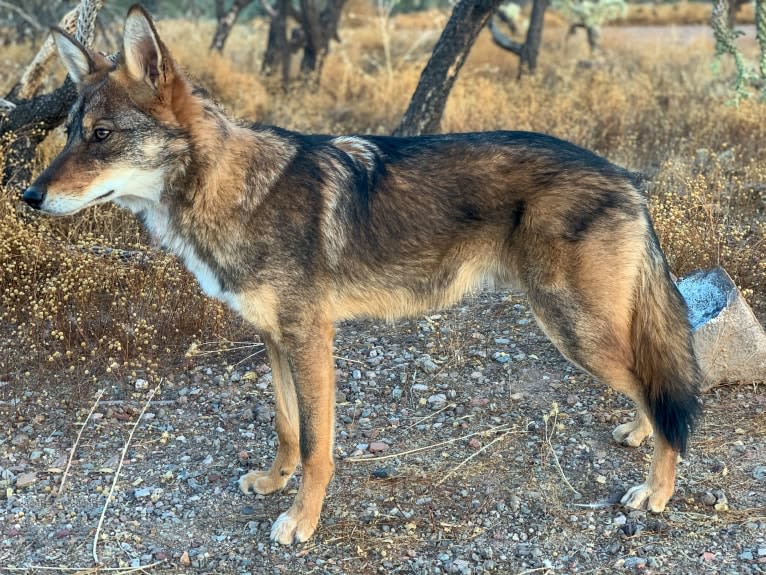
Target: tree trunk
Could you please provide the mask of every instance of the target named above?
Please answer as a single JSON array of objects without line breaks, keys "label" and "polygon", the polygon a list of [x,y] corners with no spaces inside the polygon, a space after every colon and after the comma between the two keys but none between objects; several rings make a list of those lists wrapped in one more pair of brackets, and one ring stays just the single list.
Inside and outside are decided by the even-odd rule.
[{"label": "tree trunk", "polygon": [[12,133],[14,138],[7,152],[1,180],[6,185],[23,187],[31,180],[32,168],[36,147],[50,132],[64,121],[76,99],[77,92],[74,84],[68,76],[65,83],[52,93],[38,96],[28,100],[21,100],[6,115],[0,115],[0,135]]},{"label": "tree trunk", "polygon": [[736,23],[736,16],[742,6],[743,6],[749,2],[749,0],[730,0],[728,7],[728,22],[730,27],[734,27]]},{"label": "tree trunk", "polygon": [[315,0],[300,0],[300,5],[305,42],[303,52],[303,56],[300,69],[303,74],[316,70],[319,53],[322,43],[322,32],[319,21],[319,14],[317,9]]},{"label": "tree trunk", "polygon": [[235,0],[230,8],[227,12],[223,13],[223,3],[216,0],[217,23],[217,27],[212,41],[210,46],[210,50],[216,50],[222,52],[227,39],[241,11],[247,6],[252,3],[252,0]]},{"label": "tree trunk", "polygon": [[448,96],[460,70],[465,61],[476,38],[502,0],[460,0],[453,10],[452,14],[433,51],[431,56],[422,73],[408,108],[399,126],[393,133],[397,136],[411,136],[437,132],[439,127]]},{"label": "tree trunk", "polygon": [[525,42],[521,44],[509,38],[496,28],[494,21],[490,21],[490,28],[494,42],[499,46],[517,55],[520,59],[518,77],[522,77],[525,67],[531,75],[535,72],[542,38],[545,12],[551,0],[534,0]]},{"label": "tree trunk", "polygon": [[290,55],[287,42],[287,33],[286,29],[289,4],[288,0],[277,0],[276,10],[272,16],[269,28],[267,46],[262,63],[262,73],[268,77],[274,72],[276,67],[281,67],[283,86],[286,87],[289,79]]},{"label": "tree trunk", "polygon": [[534,0],[528,29],[520,64],[519,77],[521,76],[523,67],[525,62],[531,75],[535,72],[541,43],[544,23],[544,14],[551,0]]},{"label": "tree trunk", "polygon": [[342,10],[346,0],[328,0],[325,9],[319,12],[316,5],[316,0],[300,0],[301,14],[301,23],[304,34],[303,56],[300,69],[304,76],[314,76],[318,78],[331,40],[339,41],[337,30]]},{"label": "tree trunk", "polygon": [[[10,141],[1,178],[4,185],[24,187],[31,178],[36,148],[49,132],[64,121],[77,96],[76,87],[69,77],[64,84],[52,93],[41,95],[36,95],[42,85],[48,64],[55,54],[54,41],[49,36],[22,76],[21,80],[1,102],[5,111],[0,116],[0,139]],[[103,0],[83,0],[60,20],[59,26],[87,46],[92,44],[97,16]]]}]

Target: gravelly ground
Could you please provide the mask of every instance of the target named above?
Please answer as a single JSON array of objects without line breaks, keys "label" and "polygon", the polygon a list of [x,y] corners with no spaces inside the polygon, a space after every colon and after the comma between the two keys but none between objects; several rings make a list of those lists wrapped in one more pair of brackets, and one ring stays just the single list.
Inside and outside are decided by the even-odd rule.
[{"label": "gravelly ground", "polygon": [[[611,430],[632,415],[630,403],[566,363],[538,329],[522,300],[484,292],[441,314],[391,325],[353,321],[340,326],[336,349],[338,382],[336,470],[318,534],[309,543],[289,548],[269,543],[270,522],[291,503],[299,477],[283,493],[268,497],[244,496],[235,482],[247,469],[267,467],[275,451],[270,373],[261,354],[236,367],[199,357],[188,371],[172,373],[141,420],[128,448],[113,501],[108,506],[97,551],[102,567],[150,566],[145,571],[209,573],[615,573],[766,573],[766,395],[762,386],[723,387],[705,396],[705,416],[687,459],[680,464],[677,492],[663,515],[629,512],[613,502],[646,475],[652,443],[633,450],[612,443]],[[0,417],[6,423],[0,446],[0,469],[4,483],[0,499],[0,571],[36,566],[93,567],[92,541],[125,442],[149,394],[133,381],[105,382],[106,392],[83,432],[62,496],[56,497],[68,454],[93,400],[72,407],[42,390],[5,386]],[[544,420],[558,403],[559,413]]]}]

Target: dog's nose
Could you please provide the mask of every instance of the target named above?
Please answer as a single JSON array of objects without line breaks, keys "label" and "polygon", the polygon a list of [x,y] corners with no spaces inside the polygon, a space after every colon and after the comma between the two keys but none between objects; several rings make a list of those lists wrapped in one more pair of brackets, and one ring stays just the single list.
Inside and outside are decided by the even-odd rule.
[{"label": "dog's nose", "polygon": [[33,185],[28,188],[24,191],[22,198],[28,205],[35,209],[40,209],[42,205],[43,201],[45,197],[45,189],[34,185]]}]

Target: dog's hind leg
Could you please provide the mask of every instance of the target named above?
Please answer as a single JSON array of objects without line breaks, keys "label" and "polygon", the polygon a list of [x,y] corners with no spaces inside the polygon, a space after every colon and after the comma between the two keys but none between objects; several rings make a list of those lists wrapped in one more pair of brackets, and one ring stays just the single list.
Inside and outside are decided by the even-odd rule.
[{"label": "dog's hind leg", "polygon": [[[620,501],[628,508],[647,508],[654,512],[662,512],[674,491],[678,451],[674,450],[662,434],[655,434],[654,452],[649,473],[645,483],[631,488]],[[613,437],[621,443],[632,446],[638,446],[644,438],[652,433],[653,429],[646,398],[645,388],[627,366],[607,360],[597,364],[591,369],[598,379],[632,399],[637,406],[637,413],[634,421],[618,426],[613,433]]]},{"label": "dog's hind leg", "polygon": [[[573,294],[567,295],[530,293],[530,300],[536,316],[543,329],[563,355],[614,389],[628,396],[637,405],[637,416],[635,421],[621,426],[614,431],[613,436],[619,440],[637,445],[652,432],[649,407],[643,385],[631,371],[630,333],[627,327],[620,328],[607,318],[596,316],[592,307],[586,311]],[[632,508],[646,507],[655,512],[661,512],[673,493],[677,453],[662,436],[656,438],[653,459],[649,475],[645,483],[629,490],[622,502]]]},{"label": "dog's hind leg", "polygon": [[294,379],[300,426],[300,455],[303,472],[303,480],[292,506],[278,517],[271,530],[271,539],[283,544],[306,541],[316,530],[328,484],[334,472],[333,453],[335,416],[334,412],[335,400],[334,363],[332,353],[334,330],[332,323],[324,318],[313,318],[295,329],[296,333],[286,333],[282,335],[289,354],[288,359]]},{"label": "dog's hind leg", "polygon": [[294,472],[299,460],[299,414],[294,382],[286,354],[272,338],[264,336],[271,365],[276,408],[275,425],[278,438],[278,451],[270,470],[266,471],[251,471],[239,479],[240,489],[245,493],[255,492],[264,495],[282,490]]}]

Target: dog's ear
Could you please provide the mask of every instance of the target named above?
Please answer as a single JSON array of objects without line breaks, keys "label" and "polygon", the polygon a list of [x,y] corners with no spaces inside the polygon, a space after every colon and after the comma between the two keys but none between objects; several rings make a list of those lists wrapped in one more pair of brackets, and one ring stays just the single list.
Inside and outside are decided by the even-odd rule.
[{"label": "dog's ear", "polygon": [[82,84],[85,77],[100,70],[111,66],[105,57],[90,51],[78,41],[61,28],[53,27],[51,31],[60,56],[71,78],[78,86]]},{"label": "dog's ear", "polygon": [[173,66],[166,48],[161,41],[149,15],[141,5],[135,4],[130,8],[125,22],[123,41],[125,63],[129,74],[134,80],[146,82],[155,89],[168,82],[173,71]]}]

